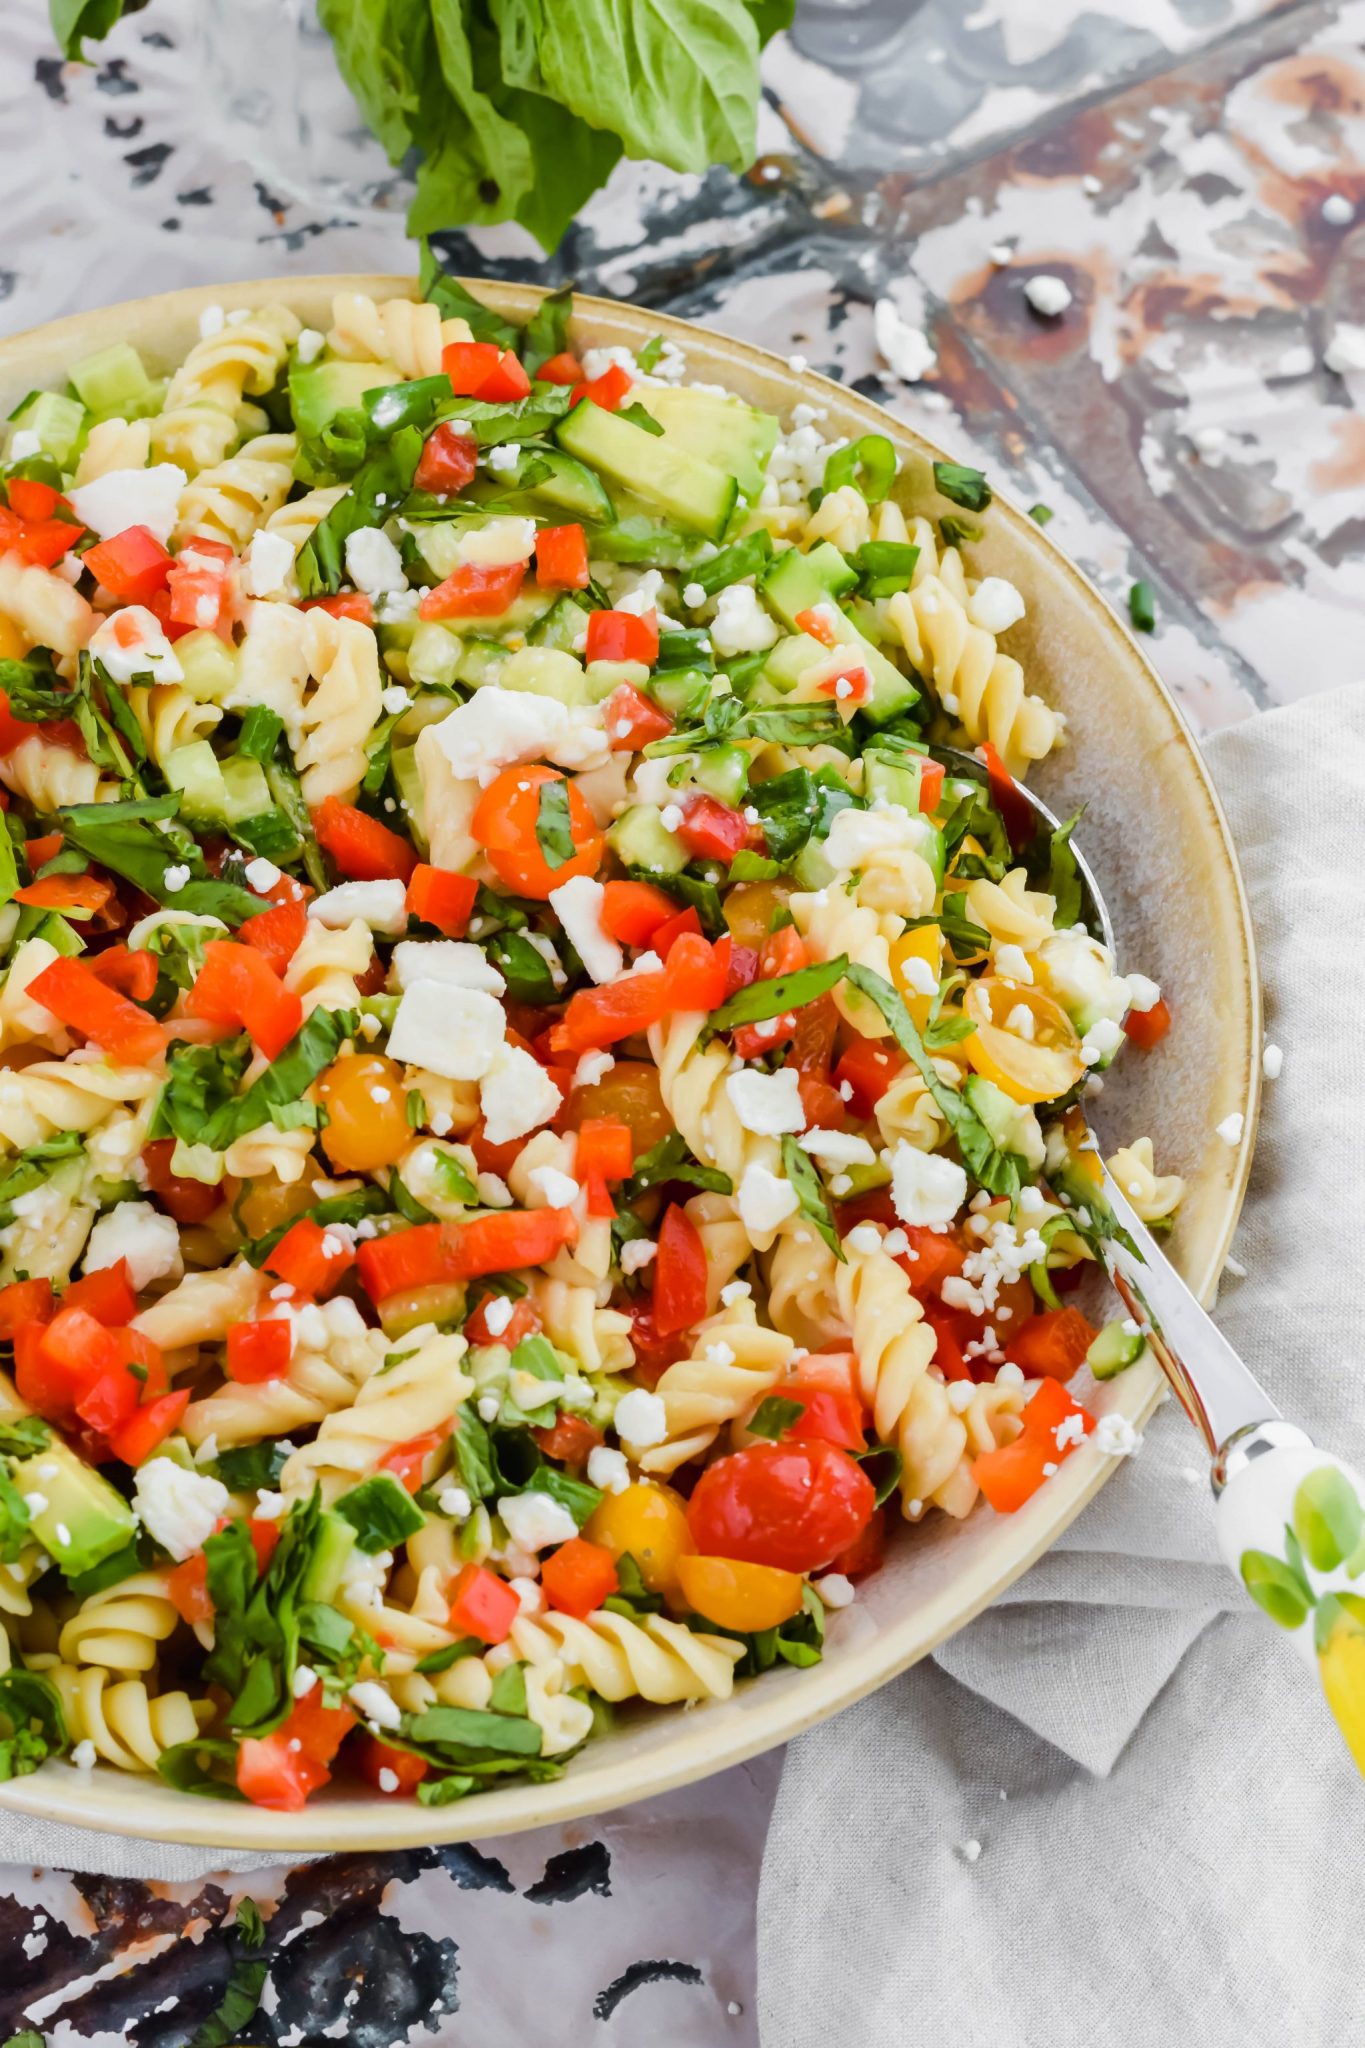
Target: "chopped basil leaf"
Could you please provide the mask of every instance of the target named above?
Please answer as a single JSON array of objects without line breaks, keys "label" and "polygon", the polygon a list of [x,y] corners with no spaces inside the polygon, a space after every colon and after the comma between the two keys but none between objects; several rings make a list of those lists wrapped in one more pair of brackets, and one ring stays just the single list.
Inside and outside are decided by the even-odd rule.
[{"label": "chopped basil leaf", "polygon": [[725,587],[760,573],[773,554],[772,537],[765,528],[760,528],[698,565],[688,574],[687,581],[698,583],[709,597]]},{"label": "chopped basil leaf", "polygon": [[945,515],[938,522],[941,536],[945,547],[958,548],[965,543],[969,544],[981,540],[985,531],[979,524],[951,515]]},{"label": "chopped basil leaf", "polygon": [[[248,891],[211,876],[196,843],[187,835],[172,836],[157,829],[158,821],[173,821],[181,798],[174,792],[160,798],[67,807],[58,811],[56,820],[67,841],[93,860],[138,887],[160,904],[200,915],[214,915],[233,927],[259,912],[260,901]],[[167,886],[168,870],[188,869],[187,877],[178,889]]]},{"label": "chopped basil leaf", "polygon": [[237,1744],[233,1741],[200,1737],[165,1749],[157,1759],[157,1771],[177,1791],[234,1802],[243,1802],[245,1797],[236,1785]]},{"label": "chopped basil leaf", "polygon": [[237,740],[237,752],[264,764],[273,758],[284,729],[283,721],[279,714],[265,705],[258,705],[250,707],[243,717]]},{"label": "chopped basil leaf", "polygon": [[714,1032],[781,1016],[784,1012],[802,1009],[825,994],[842,979],[848,966],[847,956],[841,955],[834,960],[816,963],[788,974],[752,982],[740,990],[710,1016],[708,1028]]},{"label": "chopped basil leaf", "polygon": [[376,1555],[385,1550],[392,1550],[423,1527],[425,1518],[403,1486],[390,1473],[375,1473],[335,1501],[334,1510],[356,1530],[356,1548],[368,1555]]},{"label": "chopped basil leaf", "polygon": [[934,462],[933,469],[935,485],[940,494],[964,509],[979,512],[984,511],[992,501],[992,489],[983,472],[975,467],[948,462]]},{"label": "chopped basil leaf", "polygon": [[437,306],[443,319],[456,318],[465,320],[476,340],[492,342],[503,348],[517,348],[521,332],[517,325],[471,295],[458,279],[445,273],[424,235],[420,241],[420,260],[419,283],[424,299]]},{"label": "chopped basil leaf", "polygon": [[496,1675],[488,1700],[488,1708],[490,1712],[527,1717],[527,1698],[524,1665],[513,1663],[506,1666]]},{"label": "chopped basil leaf", "polygon": [[868,434],[832,453],[826,461],[823,478],[824,491],[829,492],[846,485],[856,485],[869,505],[876,505],[886,498],[895,479],[897,462],[894,446],[887,437],[877,434]]},{"label": "chopped basil leaf", "polygon": [[621,1202],[627,1206],[650,1188],[676,1182],[723,1194],[732,1194],[732,1183],[726,1174],[694,1160],[679,1132],[670,1133],[635,1162],[633,1173],[621,1190]]},{"label": "chopped basil leaf", "polygon": [[485,942],[490,961],[502,972],[507,983],[507,993],[515,1000],[539,1006],[554,1002],[558,997],[549,963],[525,935],[517,930],[495,934]]},{"label": "chopped basil leaf", "polygon": [[647,374],[652,373],[663,351],[664,343],[662,335],[656,334],[649,339],[637,353],[636,358],[639,368]]},{"label": "chopped basil leaf", "polygon": [[1027,515],[1041,527],[1045,527],[1055,516],[1054,510],[1044,502],[1038,502],[1029,508]]},{"label": "chopped basil leaf", "polygon": [[820,1236],[841,1264],[846,1260],[823,1185],[815,1168],[795,1135],[786,1132],[782,1139],[782,1156],[788,1179],[797,1195],[801,1211],[813,1224]]},{"label": "chopped basil leaf", "polygon": [[265,1441],[257,1444],[235,1447],[222,1451],[207,1469],[232,1492],[250,1492],[274,1488],[290,1452],[280,1441]]},{"label": "chopped basil leaf", "polygon": [[477,1638],[467,1637],[443,1646],[420,1659],[414,1669],[424,1675],[436,1675],[450,1668],[458,1661],[470,1656],[482,1656],[487,1646]]},{"label": "chopped basil leaf", "polygon": [[870,600],[887,597],[909,588],[920,552],[918,545],[893,542],[868,542],[859,547],[849,558],[850,564],[859,574],[861,595]]},{"label": "chopped basil leaf", "polygon": [[776,1442],[805,1412],[804,1403],[773,1395],[763,1400],[747,1425],[749,1432],[753,1435]]},{"label": "chopped basil leaf", "polygon": [[537,842],[547,865],[554,870],[562,868],[575,858],[578,850],[574,842],[570,809],[568,780],[554,777],[543,782],[539,786],[535,831]]},{"label": "chopped basil leaf", "polygon": [[491,1432],[472,1406],[464,1403],[459,1410],[453,1442],[460,1483],[474,1503],[489,1498],[506,1489]]},{"label": "chopped basil leaf", "polygon": [[[573,287],[570,282],[546,294],[525,326],[519,345],[524,366],[533,378],[546,361],[567,351]],[[649,344],[637,358],[644,370],[653,366],[643,360]]]},{"label": "chopped basil leaf", "polygon": [[541,1752],[541,1730],[537,1724],[524,1718],[482,1710],[440,1705],[408,1719],[404,1732],[412,1745],[440,1751],[454,1749],[536,1756]]},{"label": "chopped basil leaf", "polygon": [[1132,585],[1129,594],[1129,609],[1131,621],[1136,629],[1149,633],[1154,632],[1156,623],[1155,596],[1152,585],[1145,580],[1139,580]]},{"label": "chopped basil leaf", "polygon": [[664,428],[647,410],[640,402],[636,401],[616,408],[616,417],[655,437],[662,437]]},{"label": "chopped basil leaf", "polygon": [[584,1481],[578,1480],[551,1464],[541,1464],[532,1474],[522,1491],[544,1492],[566,1509],[581,1529],[603,1498],[602,1490]]}]

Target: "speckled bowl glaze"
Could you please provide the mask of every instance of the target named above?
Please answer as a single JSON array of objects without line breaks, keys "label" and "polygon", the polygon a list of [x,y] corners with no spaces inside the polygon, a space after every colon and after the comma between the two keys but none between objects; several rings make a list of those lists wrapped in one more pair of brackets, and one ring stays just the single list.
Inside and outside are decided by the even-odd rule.
[{"label": "speckled bowl glaze", "polygon": [[[1158,979],[1171,1000],[1176,1025],[1158,1053],[1121,1059],[1094,1117],[1105,1148],[1144,1131],[1154,1136],[1159,1162],[1189,1182],[1171,1254],[1195,1291],[1211,1295],[1245,1194],[1259,1099],[1260,1005],[1248,908],[1226,821],[1191,734],[1169,693],[1097,592],[1027,516],[996,498],[972,562],[1017,583],[1028,601],[1027,617],[1007,638],[1035,686],[1068,716],[1068,745],[1038,774],[1038,788],[1064,815],[1088,802],[1082,839],[1114,914],[1121,961]],[[294,1817],[178,1794],[155,1778],[57,1765],[0,1786],[2,1806],[81,1826],[154,1840],[296,1853],[370,1850],[494,1835],[604,1810],[681,1785],[779,1744],[880,1686],[968,1622],[1047,1550],[1116,1466],[1086,1446],[1018,1514],[1001,1519],[982,1507],[962,1525],[940,1517],[902,1536],[854,1606],[832,1617],[824,1662],[808,1671],[783,1669],[738,1686],[730,1702],[622,1715],[615,1733],[589,1747],[555,1783],[505,1787],[435,1810],[338,1784]],[[284,301],[308,324],[326,329],[335,291],[413,296],[411,280],[387,276],[329,276],[252,282],[176,292],[69,318],[0,343],[0,409],[7,412],[29,388],[60,385],[70,362],[119,338],[133,342],[153,370],[173,368],[196,339],[202,310]],[[784,416],[801,400],[827,409],[827,434],[886,433],[904,462],[898,494],[906,504],[932,504],[931,462],[943,454],[868,400],[754,347],[641,308],[580,296],[574,318],[578,341],[636,347],[660,331],[684,348],[692,372]],[[1157,1368],[1145,1363],[1098,1390],[1095,1406],[1141,1425],[1161,1391]],[[533,287],[469,281],[497,309],[523,319],[541,296]],[[1235,1110],[1246,1116],[1238,1147],[1214,1137],[1215,1125]]]}]

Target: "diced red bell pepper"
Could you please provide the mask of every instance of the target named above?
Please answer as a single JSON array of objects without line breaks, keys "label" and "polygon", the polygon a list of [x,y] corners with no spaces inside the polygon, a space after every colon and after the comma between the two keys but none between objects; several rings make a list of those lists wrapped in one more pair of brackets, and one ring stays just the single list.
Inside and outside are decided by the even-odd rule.
[{"label": "diced red bell pepper", "polygon": [[356,880],[399,879],[408,882],[416,865],[416,855],[409,843],[370,815],[332,795],[310,814],[316,838],[343,877]]},{"label": "diced red bell pepper", "polygon": [[1046,1378],[1065,1382],[1070,1379],[1083,1361],[1098,1332],[1078,1309],[1068,1307],[1037,1314],[1002,1339],[1008,1358],[1020,1367],[1027,1378]]},{"label": "diced red bell pepper", "polygon": [[992,802],[1002,818],[1011,844],[1015,848],[1022,847],[1032,838],[1037,821],[1031,805],[991,742],[985,741],[978,750],[987,768],[989,793]]},{"label": "diced red bell pepper", "polygon": [[650,941],[651,949],[657,952],[661,959],[667,962],[674,946],[678,940],[687,935],[702,935],[701,920],[695,906],[690,905],[680,911],[675,910],[666,922],[658,927]]},{"label": "diced red bell pepper", "polygon": [[673,719],[630,684],[622,683],[612,694],[605,706],[604,721],[610,751],[637,751],[670,733],[675,725]]},{"label": "diced red bell pepper", "polygon": [[1013,1512],[1024,1504],[1077,1445],[1071,1432],[1059,1443],[1057,1432],[1074,1417],[1080,1417],[1083,1437],[1095,1428],[1095,1418],[1069,1396],[1057,1380],[1046,1379],[1024,1409],[1021,1435],[1012,1442],[975,1458],[972,1471],[987,1502],[1000,1513]]},{"label": "diced red bell pepper", "polygon": [[427,1459],[447,1441],[447,1433],[429,1432],[394,1446],[379,1459],[379,1469],[389,1473],[411,1494],[415,1494],[424,1482]]},{"label": "diced red bell pepper", "polygon": [[466,1224],[422,1224],[361,1243],[356,1258],[361,1282],[376,1303],[394,1293],[444,1281],[468,1280],[485,1274],[543,1265],[564,1245],[576,1241],[579,1226],[572,1210],[547,1208],[531,1211],[504,1211],[478,1218]]},{"label": "diced red bell pepper", "polygon": [[17,1329],[23,1324],[46,1324],[53,1314],[53,1292],[51,1282],[48,1278],[34,1278],[10,1283],[0,1288],[0,1339],[12,1340]]},{"label": "diced red bell pepper", "polygon": [[773,1390],[776,1398],[800,1405],[802,1413],[783,1429],[783,1437],[825,1441],[850,1451],[862,1451],[866,1445],[865,1415],[863,1405],[856,1395],[848,1390],[784,1382]]},{"label": "diced red bell pepper", "polygon": [[773,979],[799,971],[809,964],[809,950],[794,925],[787,925],[772,933],[764,940],[760,950],[758,979]]},{"label": "diced red bell pepper", "polygon": [[263,1261],[265,1269],[292,1286],[297,1294],[313,1300],[331,1293],[356,1258],[355,1250],[335,1233],[329,1233],[314,1218],[300,1217]]},{"label": "diced red bell pepper", "polygon": [[582,365],[578,358],[569,351],[562,351],[544,361],[535,373],[536,381],[571,387],[583,381]]},{"label": "diced red bell pepper", "polygon": [[77,1030],[120,1063],[145,1066],[154,1063],[165,1048],[165,1035],[158,1023],[136,1004],[103,983],[85,963],[65,955],[49,963],[29,984],[28,994],[70,1028]]},{"label": "diced red bell pepper", "polygon": [[941,800],[945,776],[943,764],[922,756],[919,763],[920,776],[919,787],[919,811],[926,815],[931,814],[938,806]]},{"label": "diced red bell pepper", "polygon": [[845,1083],[853,1091],[846,1099],[853,1116],[859,1120],[869,1119],[890,1083],[907,1063],[904,1055],[888,1042],[856,1038],[844,1049],[833,1071],[834,1084],[842,1090]]},{"label": "diced red bell pepper", "polygon": [[65,844],[64,837],[60,831],[31,838],[26,841],[24,851],[30,871],[34,873],[60,852]]},{"label": "diced red bell pepper", "polygon": [[438,620],[455,617],[494,617],[506,611],[518,595],[526,572],[525,561],[498,566],[462,565],[421,599],[418,609],[422,620]]},{"label": "diced red bell pepper", "polygon": [[184,1001],[187,1013],[211,1023],[246,1029],[254,1043],[269,1059],[277,1058],[304,1022],[302,1000],[296,992],[285,988],[261,951],[229,941],[214,941],[205,944],[203,964]]},{"label": "diced red bell pepper", "polygon": [[226,1334],[226,1370],[229,1378],[243,1384],[257,1384],[282,1377],[288,1371],[292,1352],[292,1328],[286,1318],[269,1318],[263,1320],[230,1324]]},{"label": "diced red bell pepper", "polygon": [[231,641],[235,617],[235,593],[233,579],[236,557],[228,544],[194,538],[186,544],[167,574],[168,615],[173,622],[193,630],[210,630]]},{"label": "diced red bell pepper", "polygon": [[331,1779],[330,1764],[358,1718],[350,1708],[325,1708],[320,1683],[295,1704],[285,1721],[270,1736],[243,1739],[239,1747],[236,1775],[238,1788],[252,1803],[277,1811],[300,1811],[310,1794]]},{"label": "diced red bell pepper", "polygon": [[40,878],[15,890],[13,900],[38,908],[92,915],[104,908],[115,893],[113,883],[103,878],[80,874],[56,874]]},{"label": "diced red bell pepper", "polygon": [[821,678],[815,686],[817,695],[834,699],[846,719],[869,698],[872,690],[872,679],[865,662],[854,655],[849,657]]},{"label": "diced red bell pepper", "polygon": [[489,377],[496,366],[501,352],[496,344],[484,342],[457,342],[446,344],[442,352],[442,369],[450,380],[456,396],[477,396],[483,382]]},{"label": "diced red bell pepper", "polygon": [[475,395],[484,403],[516,403],[530,394],[531,381],[524,367],[513,350],[507,349],[501,352],[492,370],[480,385]]},{"label": "diced red bell pepper", "polygon": [[651,609],[642,615],[619,610],[596,610],[589,615],[585,653],[587,661],[638,662],[651,667],[658,658],[659,638],[657,614]]},{"label": "diced red bell pepper", "polygon": [[655,933],[675,919],[676,902],[662,890],[649,883],[627,880],[607,880],[604,888],[600,922],[604,930],[620,944],[640,948],[651,946]]},{"label": "diced red bell pepper", "polygon": [[414,868],[408,883],[406,902],[407,911],[422,922],[432,925],[446,937],[461,938],[466,934],[477,893],[477,884],[473,877],[419,862]]},{"label": "diced red bell pepper", "polygon": [[711,1011],[724,1002],[733,943],[728,933],[712,944],[699,934],[687,932],[681,935],[671,946],[665,970],[669,1010]]},{"label": "diced red bell pepper", "polygon": [[53,486],[39,479],[15,477],[9,479],[6,489],[9,509],[24,521],[44,521],[53,517],[59,506],[71,511],[70,505]]},{"label": "diced red bell pepper", "polygon": [[547,1458],[568,1466],[583,1467],[592,1451],[604,1443],[604,1433],[580,1417],[561,1412],[552,1426],[533,1428],[531,1433],[538,1446]]},{"label": "diced red bell pepper", "polygon": [[608,1046],[645,1029],[665,1017],[670,1006],[669,975],[662,969],[631,975],[603,986],[578,992],[571,999],[560,1022],[551,1029],[551,1044],[556,1052],[579,1053]]},{"label": "diced red bell pepper", "polygon": [[168,1138],[149,1142],[143,1149],[142,1157],[147,1176],[147,1186],[170,1215],[179,1223],[190,1225],[203,1223],[224,1201],[223,1188],[174,1174],[170,1166],[176,1147],[176,1140]]},{"label": "diced red bell pepper", "polygon": [[365,592],[355,590],[302,600],[300,610],[318,609],[336,618],[348,619],[373,627],[375,620],[373,601]]},{"label": "diced red bell pepper", "polygon": [[207,1556],[201,1551],[179,1562],[167,1575],[165,1583],[166,1594],[183,1620],[190,1626],[212,1622],[215,1610],[207,1585]]},{"label": "diced red bell pepper", "polygon": [[837,643],[837,635],[830,615],[834,608],[831,604],[826,603],[804,609],[794,614],[794,624],[799,631],[832,649]]},{"label": "diced red bell pepper", "polygon": [[57,518],[35,521],[23,520],[11,509],[0,506],[0,552],[14,551],[29,565],[53,568],[82,535],[84,528],[78,523]]},{"label": "diced red bell pepper", "polygon": [[[509,1303],[503,1295],[484,1294],[465,1324],[464,1334],[470,1346],[501,1345],[513,1351],[524,1338],[534,1334],[541,1328],[541,1317],[528,1298]],[[489,1320],[489,1311],[495,1303],[504,1303],[510,1312],[505,1323],[498,1317],[499,1327],[495,1330]]]},{"label": "diced red bell pepper", "polygon": [[190,1399],[190,1390],[186,1388],[168,1393],[138,1408],[129,1419],[109,1434],[108,1441],[116,1456],[130,1466],[139,1467],[178,1426]]},{"label": "diced red bell pepper", "polygon": [[622,406],[633,386],[632,379],[622,366],[613,363],[600,377],[582,383],[574,390],[574,404],[584,399],[607,411],[615,412]]},{"label": "diced red bell pepper", "polygon": [[742,812],[708,795],[695,795],[688,799],[677,834],[692,856],[704,859],[715,859],[727,865],[748,842],[751,829]]},{"label": "diced red bell pepper", "polygon": [[435,427],[426,440],[414,477],[414,488],[419,491],[442,496],[458,495],[474,478],[477,472],[478,443],[472,436],[459,433],[451,422],[443,422]]},{"label": "diced red bell pepper", "polygon": [[542,588],[577,590],[586,588],[590,579],[586,537],[582,524],[572,523],[556,527],[540,529],[536,537],[535,549],[536,577]]},{"label": "diced red bell pepper", "polygon": [[307,931],[308,920],[305,905],[299,901],[275,904],[243,922],[237,929],[237,939],[259,951],[274,974],[282,976]]},{"label": "diced red bell pepper", "polygon": [[880,1569],[884,1560],[885,1542],[885,1508],[879,1506],[862,1532],[849,1547],[831,1560],[829,1570],[855,1580],[869,1576]]},{"label": "diced red bell pepper", "polygon": [[658,1248],[655,1262],[652,1307],[653,1322],[658,1335],[666,1337],[692,1327],[703,1319],[707,1310],[707,1264],[704,1246],[699,1231],[681,1206],[673,1204],[665,1212],[658,1234]]},{"label": "diced red bell pepper", "polygon": [[389,1796],[408,1795],[428,1776],[431,1767],[426,1760],[407,1751],[393,1747],[366,1731],[354,1737],[347,1753],[359,1774],[377,1790]]},{"label": "diced red bell pepper", "polygon": [[145,950],[130,951],[125,945],[117,944],[87,958],[87,964],[99,979],[140,1004],[147,1004],[154,994],[158,977],[158,963],[155,955]]},{"label": "diced red bell pepper", "polygon": [[966,1257],[965,1247],[950,1233],[916,1225],[901,1225],[901,1229],[908,1240],[907,1252],[897,1255],[897,1261],[910,1280],[915,1296],[923,1302],[940,1294],[944,1280],[962,1272]]},{"label": "diced red bell pepper", "polygon": [[600,1608],[604,1600],[617,1591],[619,1583],[615,1557],[605,1547],[576,1536],[563,1544],[543,1561],[541,1575],[542,1589],[550,1607],[584,1620]]},{"label": "diced red bell pepper", "polygon": [[147,527],[136,524],[91,547],[83,556],[83,564],[112,596],[124,603],[144,604],[151,595],[165,586],[174,560],[171,554]]},{"label": "diced red bell pepper", "polygon": [[472,1636],[492,1646],[505,1641],[520,1609],[520,1598],[510,1584],[485,1567],[471,1564],[462,1569],[452,1584],[449,1626],[461,1636]]},{"label": "diced red bell pepper", "polygon": [[119,1349],[111,1333],[86,1310],[79,1307],[63,1307],[45,1328],[38,1347],[41,1358],[54,1376],[54,1393],[64,1389],[71,1406],[98,1378],[117,1369],[120,1357]]},{"label": "diced red bell pepper", "polygon": [[605,1118],[585,1118],[578,1127],[576,1170],[585,1175],[597,1174],[607,1181],[622,1181],[630,1175],[633,1163],[633,1140],[629,1126],[620,1120]]},{"label": "diced red bell pepper", "polygon": [[62,1299],[62,1308],[81,1308],[108,1329],[128,1325],[136,1311],[136,1294],[131,1282],[126,1258],[121,1258],[110,1265],[86,1273],[67,1287]]},{"label": "diced red bell pepper", "polygon": [[791,1041],[794,1037],[798,1020],[795,1012],[787,1011],[774,1017],[734,1027],[731,1041],[740,1060],[756,1059]]},{"label": "diced red bell pepper", "polygon": [[758,978],[760,959],[759,952],[750,946],[734,943],[731,949],[725,996],[726,1001],[741,989],[750,985]]},{"label": "diced red bell pepper", "polygon": [[1164,999],[1160,998],[1146,1011],[1130,1010],[1124,1021],[1123,1029],[1130,1042],[1142,1049],[1151,1049],[1165,1037],[1171,1025],[1171,1012]]}]

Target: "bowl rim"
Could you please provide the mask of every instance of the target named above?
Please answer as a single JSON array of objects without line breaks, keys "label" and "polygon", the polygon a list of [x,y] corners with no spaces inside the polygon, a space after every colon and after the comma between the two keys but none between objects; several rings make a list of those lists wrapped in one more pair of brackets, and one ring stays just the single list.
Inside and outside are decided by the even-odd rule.
[{"label": "bowl rim", "polygon": [[[156,1779],[141,1781],[171,1796],[138,1803],[139,1777],[101,1765],[93,1774],[60,1762],[0,1784],[0,1810],[149,1841],[280,1855],[381,1851],[453,1843],[597,1815],[736,1766],[857,1702],[938,1646],[983,1610],[1045,1553],[1099,1490],[1119,1463],[1084,1445],[1069,1458],[1044,1493],[1011,1518],[1023,1538],[970,1598],[952,1597],[952,1582],[871,1641],[799,1674],[784,1696],[748,1682],[744,1694],[756,1709],[728,1723],[725,1734],[707,1744],[684,1732],[683,1714],[675,1709],[676,1740],[642,1759],[618,1760],[610,1742],[590,1746],[560,1780],[475,1794],[443,1808],[342,1790],[310,1804],[300,1814],[172,1794]],[[1241,941],[1232,1063],[1240,1058],[1244,1083],[1244,1128],[1221,1197],[1222,1219],[1186,1280],[1201,1300],[1211,1298],[1245,1200],[1261,1097],[1261,992],[1246,888],[1226,815],[1182,708],[1122,620],[1055,541],[1007,497],[995,492],[992,518],[1003,521],[1028,549],[1043,550],[1069,585],[1072,602],[1097,620],[1162,703],[1205,808],[1210,844],[1217,843]],[[15,367],[39,385],[87,345],[97,322],[101,342],[156,323],[160,314],[183,320],[213,306],[249,307],[358,292],[377,299],[421,295],[413,277],[394,273],[295,273],[202,286],[190,286],[69,315],[0,339],[0,375]],[[874,400],[810,369],[797,370],[777,353],[697,322],[589,293],[574,292],[574,315],[590,328],[595,318],[636,328],[635,340],[659,332],[685,348],[703,346],[722,373],[727,362],[785,388],[784,412],[805,396],[861,421],[930,461],[952,457]],[[1159,1369],[1149,1359],[1126,1374],[1117,1409],[1140,1428],[1167,1395]],[[522,317],[547,295],[548,287],[461,275],[457,280],[496,311]],[[705,1730],[706,1708],[687,1716],[687,1730]]]}]

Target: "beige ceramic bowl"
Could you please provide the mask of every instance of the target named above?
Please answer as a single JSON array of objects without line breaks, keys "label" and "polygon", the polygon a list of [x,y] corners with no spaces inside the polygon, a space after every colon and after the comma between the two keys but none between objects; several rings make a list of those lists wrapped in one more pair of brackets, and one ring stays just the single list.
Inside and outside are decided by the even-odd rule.
[{"label": "beige ceramic bowl", "polygon": [[[1260,1015],[1249,915],[1228,827],[1187,725],[1161,682],[1097,593],[1029,518],[997,499],[973,561],[1016,582],[1028,600],[1027,618],[1008,638],[1034,685],[1067,715],[1070,743],[1037,779],[1062,815],[1089,801],[1082,839],[1113,911],[1122,961],[1158,979],[1171,1000],[1176,1026],[1158,1053],[1125,1058],[1095,1116],[1106,1150],[1126,1136],[1152,1133],[1161,1167],[1182,1172],[1190,1183],[1171,1251],[1190,1285],[1207,1297],[1217,1279],[1245,1190],[1258,1106]],[[775,1746],[883,1684],[964,1625],[1039,1558],[1116,1467],[1083,1447],[1020,1513],[1001,1519],[982,1507],[963,1525],[940,1517],[905,1535],[853,1607],[832,1618],[825,1661],[808,1671],[784,1669],[738,1686],[732,1700],[686,1711],[644,1709],[582,1754],[556,1783],[508,1786],[435,1810],[338,1785],[295,1817],[178,1794],[155,1778],[57,1765],[0,1786],[0,1803],[14,1810],[135,1837],[263,1851],[356,1851],[497,1834],[600,1811],[686,1783]],[[30,388],[61,385],[69,363],[120,338],[132,342],[155,372],[173,368],[197,338],[200,313],[215,302],[233,309],[281,299],[312,327],[328,328],[332,294],[346,288],[381,298],[414,293],[405,278],[339,276],[272,280],[177,292],[76,316],[0,343],[0,417]],[[576,301],[577,342],[637,346],[661,331],[685,349],[693,377],[717,382],[784,416],[802,399],[828,409],[827,434],[878,431],[892,437],[903,459],[902,502],[932,505],[928,464],[942,453],[867,400],[742,342],[627,306],[584,296]],[[1159,1373],[1148,1363],[1101,1389],[1095,1405],[1141,1423],[1157,1399]],[[515,318],[528,315],[540,293],[531,287],[473,282],[478,295]],[[1214,1127],[1232,1111],[1246,1114],[1240,1147],[1214,1140]]]}]

